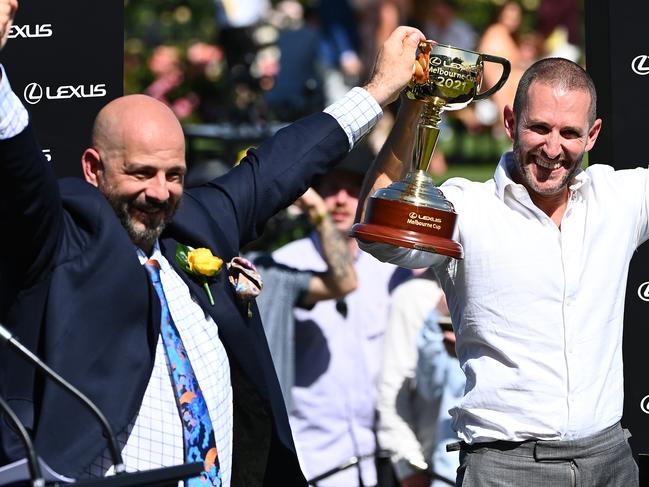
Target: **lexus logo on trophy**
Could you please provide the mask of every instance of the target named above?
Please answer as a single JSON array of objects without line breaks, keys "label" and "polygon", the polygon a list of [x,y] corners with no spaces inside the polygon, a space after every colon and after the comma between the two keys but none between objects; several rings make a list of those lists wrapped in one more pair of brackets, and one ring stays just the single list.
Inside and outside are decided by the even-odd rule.
[{"label": "lexus logo on trophy", "polygon": [[[461,49],[424,40],[418,47],[413,78],[406,89],[406,94],[409,98],[423,102],[423,111],[417,124],[411,166],[405,178],[375,192],[368,202],[364,222],[353,225],[351,235],[361,240],[437,253],[459,259],[463,258],[463,247],[452,239],[457,215],[452,204],[434,184],[428,170],[440,131],[438,127],[442,112],[462,109],[475,100],[486,98],[501,88],[508,78],[511,67],[509,61],[503,58]],[[494,62],[502,65],[502,73],[498,82],[486,91],[479,93],[483,77],[483,62]]]}]

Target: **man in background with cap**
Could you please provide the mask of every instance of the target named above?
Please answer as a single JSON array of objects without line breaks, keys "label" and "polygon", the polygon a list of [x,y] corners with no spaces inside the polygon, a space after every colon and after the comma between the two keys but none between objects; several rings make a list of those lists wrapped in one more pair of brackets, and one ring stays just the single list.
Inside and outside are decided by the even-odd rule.
[{"label": "man in background with cap", "polygon": [[[318,180],[314,187],[325,201],[327,210],[338,230],[348,243],[358,281],[358,288],[342,299],[320,301],[310,309],[295,308],[295,384],[292,391],[293,403],[289,415],[302,468],[307,478],[311,479],[346,463],[352,457],[364,457],[360,464],[334,474],[318,482],[321,487],[336,486],[377,485],[374,455],[376,448],[374,427],[375,415],[376,382],[380,365],[383,338],[388,312],[390,291],[398,281],[397,267],[381,263],[359,249],[355,240],[348,236],[353,223],[363,176],[371,161],[371,155],[356,149],[344,161]],[[276,251],[273,256],[277,262],[304,270],[323,271],[326,267],[319,238],[315,232],[305,238],[292,242]]]}]

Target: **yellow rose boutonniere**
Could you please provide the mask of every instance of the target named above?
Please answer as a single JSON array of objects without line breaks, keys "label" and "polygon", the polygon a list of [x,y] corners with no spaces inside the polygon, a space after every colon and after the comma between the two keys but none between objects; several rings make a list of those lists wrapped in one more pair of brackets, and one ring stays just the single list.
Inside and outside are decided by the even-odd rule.
[{"label": "yellow rose boutonniere", "polygon": [[206,248],[192,249],[194,248],[178,243],[176,251],[176,259],[180,267],[186,272],[195,278],[201,283],[207,294],[211,305],[215,305],[208,283],[210,278],[212,278],[220,272],[223,262],[219,257],[214,256],[210,250]]},{"label": "yellow rose boutonniere", "polygon": [[211,277],[218,273],[223,263],[222,259],[214,256],[209,249],[203,248],[199,248],[188,252],[187,259],[190,271],[207,277]]}]

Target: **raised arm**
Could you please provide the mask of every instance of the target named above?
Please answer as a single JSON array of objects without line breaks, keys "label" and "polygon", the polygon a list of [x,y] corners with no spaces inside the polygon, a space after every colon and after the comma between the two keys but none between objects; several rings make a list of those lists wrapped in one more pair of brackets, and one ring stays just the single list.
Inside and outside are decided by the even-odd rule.
[{"label": "raised arm", "polygon": [[[215,180],[213,184],[202,188],[193,188],[188,193],[202,200],[203,205],[218,212],[219,204],[228,203],[234,211],[215,213],[221,221],[226,213],[235,215],[233,221],[222,221],[224,228],[239,228],[239,243],[244,244],[258,237],[268,219],[281,209],[287,206],[304,193],[315,177],[324,174],[338,163],[353,147],[380,120],[382,113],[381,108],[396,99],[411,77],[414,58],[418,43],[425,37],[419,30],[403,26],[396,29],[383,45],[370,80],[363,88],[356,87],[341,100],[325,109],[325,113],[316,114],[300,120],[281,130],[258,148],[250,151],[240,163],[221,179]],[[226,195],[226,199],[214,192],[214,187]]]},{"label": "raised arm", "polygon": [[[27,287],[42,277],[57,244],[58,235],[54,230],[60,227],[61,209],[57,183],[49,165],[45,160],[32,132],[28,127],[28,114],[18,98],[12,91],[3,66],[0,77],[0,222],[6,233],[0,244],[0,253],[2,281],[0,302],[12,299],[5,294],[22,287]],[[18,5],[17,0],[0,0],[0,47],[4,46]]]},{"label": "raised arm", "polygon": [[368,197],[372,195],[376,190],[387,186],[405,175],[408,170],[411,160],[415,126],[423,106],[422,102],[412,101],[402,96],[399,111],[394,125],[386,141],[365,177],[360,195],[359,204],[356,216],[356,222],[362,221],[364,216]]},{"label": "raised arm", "polygon": [[387,39],[379,52],[370,81],[364,87],[382,107],[396,101],[401,91],[411,79],[416,50],[419,42],[425,40],[425,36],[417,29],[405,26],[399,26]]},{"label": "raised arm", "polygon": [[3,48],[7,40],[14,17],[18,7],[18,0],[0,0],[0,49]]},{"label": "raised arm", "polygon": [[321,300],[334,299],[340,299],[357,288],[357,278],[350,249],[349,240],[342,235],[335,225],[327,209],[324,201],[314,189],[310,188],[306,193],[295,202],[305,212],[315,228],[322,246],[322,255],[328,269],[324,272],[316,274],[311,278],[307,292],[302,298],[300,304],[304,306],[310,306]]},{"label": "raised arm", "polygon": [[[368,198],[372,196],[376,190],[389,186],[393,181],[402,179],[411,168],[412,152],[414,140],[414,131],[423,106],[421,102],[409,100],[404,96],[394,125],[386,141],[372,165],[365,176],[359,199],[359,203],[355,219],[356,223],[364,221]],[[368,242],[359,240],[360,248],[382,261],[413,269],[429,267],[445,260],[444,256],[425,251],[394,246],[377,242]]]}]

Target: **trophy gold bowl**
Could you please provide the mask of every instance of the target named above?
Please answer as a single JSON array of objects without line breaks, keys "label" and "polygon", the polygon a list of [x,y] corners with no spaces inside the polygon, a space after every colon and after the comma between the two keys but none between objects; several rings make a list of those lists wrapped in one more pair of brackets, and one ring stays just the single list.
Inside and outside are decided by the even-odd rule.
[{"label": "trophy gold bowl", "polygon": [[[508,78],[511,68],[509,61],[503,58],[438,44],[433,41],[423,41],[418,45],[414,76],[405,91],[407,98],[423,102],[423,109],[416,130],[410,170],[404,178],[376,191],[368,200],[364,221],[353,225],[351,235],[357,239],[436,253],[459,259],[463,258],[463,247],[452,239],[457,215],[452,204],[434,184],[428,170],[440,131],[438,127],[442,112],[462,109],[473,101],[488,97],[501,88]],[[498,82],[487,90],[479,94],[483,76],[484,61],[502,64],[502,73]]]}]

